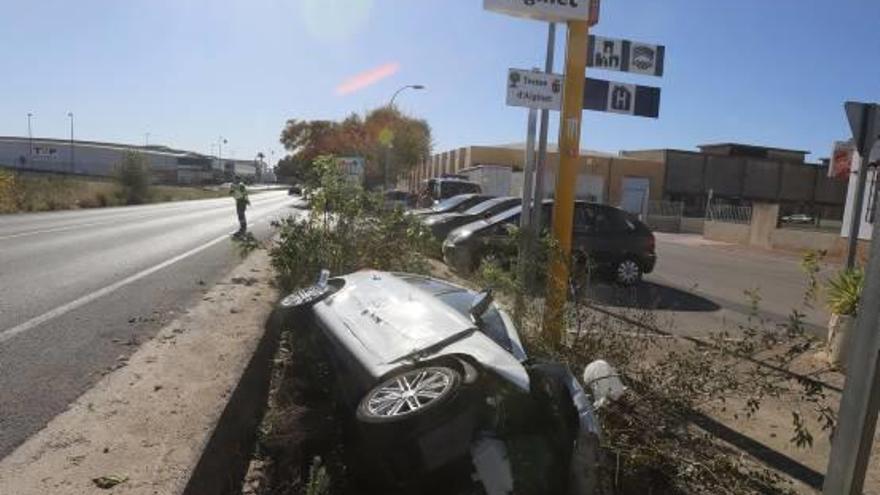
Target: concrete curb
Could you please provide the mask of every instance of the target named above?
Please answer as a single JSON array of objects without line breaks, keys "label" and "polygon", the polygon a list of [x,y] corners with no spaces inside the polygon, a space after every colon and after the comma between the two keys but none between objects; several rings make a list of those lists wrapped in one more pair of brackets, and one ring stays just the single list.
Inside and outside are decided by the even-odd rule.
[{"label": "concrete curb", "polygon": [[256,433],[267,404],[273,359],[277,349],[282,329],[282,320],[279,309],[274,309],[265,324],[265,332],[240,378],[203,449],[200,457],[183,492],[184,495],[221,494],[240,493],[242,484],[256,440]]}]

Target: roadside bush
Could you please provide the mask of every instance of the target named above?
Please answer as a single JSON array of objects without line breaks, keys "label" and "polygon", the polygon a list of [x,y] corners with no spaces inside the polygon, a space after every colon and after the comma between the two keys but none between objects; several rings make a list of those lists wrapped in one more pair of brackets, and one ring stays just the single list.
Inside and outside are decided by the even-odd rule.
[{"label": "roadside bush", "polygon": [[345,179],[332,157],[324,156],[316,159],[312,169],[316,172],[308,185],[311,212],[305,218],[291,216],[280,223],[280,239],[269,252],[278,275],[279,284],[285,291],[313,283],[321,269],[329,269],[332,274],[340,274],[366,268],[395,271],[426,272],[428,265],[422,253],[428,249],[431,237],[422,225],[401,210],[385,209],[380,195],[367,192],[358,185],[352,184]]},{"label": "roadside bush", "polygon": [[0,213],[11,213],[18,210],[17,206],[15,177],[13,173],[0,169]]},{"label": "roadside bush", "polygon": [[126,151],[121,162],[117,167],[117,177],[119,182],[122,187],[122,196],[127,205],[142,204],[148,201],[150,189],[150,178],[149,165],[146,158],[143,154],[132,151]]},{"label": "roadside bush", "polygon": [[[699,338],[678,336],[651,311],[643,309],[626,310],[605,308],[590,299],[588,290],[581,290],[590,279],[589,262],[573,267],[579,281],[571,283],[571,300],[564,312],[565,339],[560,343],[550,341],[542,334],[543,310],[542,290],[526,291],[522,275],[534,270],[547,274],[543,260],[558,256],[547,242],[538,249],[551,252],[534,254],[523,271],[514,265],[485,259],[473,277],[475,284],[495,287],[503,300],[514,306],[523,342],[531,355],[545,356],[568,364],[575,371],[600,358],[614,365],[629,390],[623,398],[600,412],[606,461],[606,487],[616,494],[791,494],[790,481],[716,437],[718,422],[711,417],[725,412],[744,422],[753,419],[768,399],[784,399],[791,421],[791,443],[800,449],[812,447],[815,426],[829,434],[835,424],[835,414],[819,381],[791,371],[794,363],[820,347],[821,343],[805,334],[800,311],[793,310],[786,324],[774,325],[759,318],[760,295],[756,290],[746,295],[753,310],[752,318],[734,332],[709,329]],[[619,288],[622,299],[636,288]]]}]

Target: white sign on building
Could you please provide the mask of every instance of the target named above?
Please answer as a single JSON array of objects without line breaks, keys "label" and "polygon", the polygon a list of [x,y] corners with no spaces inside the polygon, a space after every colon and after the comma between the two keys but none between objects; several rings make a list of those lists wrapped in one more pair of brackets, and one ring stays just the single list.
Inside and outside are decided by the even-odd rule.
[{"label": "white sign on building", "polygon": [[572,20],[591,20],[591,3],[593,6],[592,11],[597,17],[598,2],[594,0],[483,0],[484,9],[495,12],[513,16],[545,21],[560,22]]},{"label": "white sign on building", "polygon": [[516,69],[509,69],[507,84],[507,106],[513,106],[560,111],[562,103],[563,77],[559,75]]}]

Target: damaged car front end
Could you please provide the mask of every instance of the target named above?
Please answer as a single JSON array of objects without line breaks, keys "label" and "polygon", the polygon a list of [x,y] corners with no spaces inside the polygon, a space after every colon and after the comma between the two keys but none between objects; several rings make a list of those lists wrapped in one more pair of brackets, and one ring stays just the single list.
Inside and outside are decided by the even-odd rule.
[{"label": "damaged car front end", "polygon": [[419,275],[373,271],[362,271],[330,279],[325,274],[316,286],[293,293],[282,301],[287,323],[301,338],[312,343],[315,359],[326,359],[333,371],[332,393],[346,414],[360,452],[358,470],[376,483],[427,493],[452,493],[451,485],[463,482],[476,484],[488,495],[539,493],[592,493],[596,483],[599,431],[591,400],[566,366],[529,357],[509,316],[493,302],[490,291],[478,293],[444,281]]}]

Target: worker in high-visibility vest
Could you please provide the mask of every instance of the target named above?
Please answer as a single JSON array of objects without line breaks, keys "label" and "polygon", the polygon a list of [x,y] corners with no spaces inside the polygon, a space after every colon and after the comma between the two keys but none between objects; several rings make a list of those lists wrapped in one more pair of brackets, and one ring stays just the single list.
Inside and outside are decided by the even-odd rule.
[{"label": "worker in high-visibility vest", "polygon": [[246,187],[238,176],[236,176],[229,193],[235,199],[237,214],[240,226],[240,229],[234,234],[237,238],[243,236],[247,231],[247,223],[245,213],[247,207],[250,203]]}]

